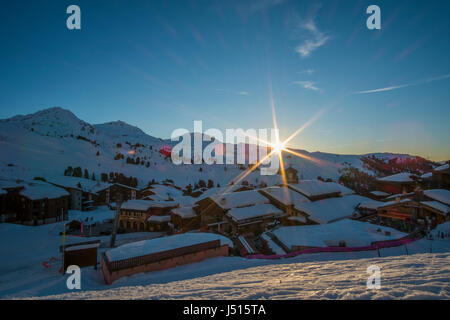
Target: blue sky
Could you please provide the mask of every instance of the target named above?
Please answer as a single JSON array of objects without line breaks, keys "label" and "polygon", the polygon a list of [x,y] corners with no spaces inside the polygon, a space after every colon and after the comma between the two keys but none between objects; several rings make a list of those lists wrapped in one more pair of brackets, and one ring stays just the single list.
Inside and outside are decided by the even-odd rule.
[{"label": "blue sky", "polygon": [[[0,118],[29,113],[45,108],[59,106],[69,109],[82,119],[91,123],[100,123],[119,119],[139,127],[152,136],[168,138],[176,127],[193,130],[193,120],[203,120],[204,128],[272,128],[269,87],[272,91],[281,135],[285,138],[323,109],[323,114],[290,143],[294,146],[311,151],[342,153],[394,152],[415,154],[434,160],[450,159],[450,63],[449,59],[450,1],[374,1],[356,0],[326,1],[272,0],[248,1],[42,1],[11,1],[3,4],[0,13]],[[66,7],[72,4],[80,5],[82,29],[73,31],[66,29]],[[366,25],[366,9],[372,3],[381,7],[381,30],[367,30]]]}]

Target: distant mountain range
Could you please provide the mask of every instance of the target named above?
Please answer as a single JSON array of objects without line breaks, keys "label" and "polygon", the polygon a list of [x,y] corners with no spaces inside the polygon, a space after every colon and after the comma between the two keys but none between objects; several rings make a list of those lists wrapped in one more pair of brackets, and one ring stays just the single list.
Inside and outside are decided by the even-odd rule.
[{"label": "distant mountain range", "polygon": [[[121,121],[117,121],[100,124],[90,124],[80,119],[70,111],[59,107],[54,107],[26,115],[18,115],[8,119],[0,120],[0,178],[31,179],[37,176],[54,176],[63,175],[65,169],[69,166],[75,167],[79,166],[100,178],[100,173],[118,172],[128,176],[137,177],[140,185],[144,186],[153,179],[159,182],[169,178],[182,187],[190,183],[194,183],[201,179],[206,181],[210,179],[222,185],[229,183],[232,178],[243,172],[238,165],[195,165],[173,165],[170,159],[158,152],[165,145],[172,145],[176,143],[148,135],[137,127]],[[304,179],[314,179],[318,176],[337,180],[340,174],[339,169],[350,166],[367,171],[361,160],[361,155],[342,155],[318,152],[309,153],[303,150],[296,150],[300,153],[306,155],[306,159],[284,154],[285,165],[295,167]],[[256,170],[245,179],[254,184],[264,181],[271,185],[279,181],[280,176],[261,176]],[[384,160],[417,158],[409,155],[386,153],[375,153],[369,155]],[[127,163],[127,157],[133,159],[134,163]],[[319,161],[308,160],[313,158]]]}]

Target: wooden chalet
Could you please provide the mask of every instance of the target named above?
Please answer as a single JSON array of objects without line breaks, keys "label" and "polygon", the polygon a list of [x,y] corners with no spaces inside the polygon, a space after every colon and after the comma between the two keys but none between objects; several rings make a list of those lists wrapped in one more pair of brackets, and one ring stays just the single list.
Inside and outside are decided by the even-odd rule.
[{"label": "wooden chalet", "polygon": [[412,192],[415,188],[419,186],[418,177],[410,173],[403,172],[377,179],[377,189],[384,192],[392,194],[397,194],[407,192]]},{"label": "wooden chalet", "polygon": [[67,219],[69,203],[69,193],[65,190],[46,183],[29,183],[24,185],[24,188],[19,193],[19,203],[17,215],[18,222],[29,225],[38,225],[50,223]]}]

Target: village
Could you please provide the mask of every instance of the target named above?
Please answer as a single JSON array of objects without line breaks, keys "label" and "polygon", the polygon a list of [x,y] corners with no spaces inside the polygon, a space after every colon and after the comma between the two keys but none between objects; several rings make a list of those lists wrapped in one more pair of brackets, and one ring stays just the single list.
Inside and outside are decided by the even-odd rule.
[{"label": "village", "polygon": [[[49,224],[64,223],[59,233],[64,271],[70,265],[96,268],[100,264],[105,283],[111,284],[118,279],[136,274],[167,269],[216,257],[237,256],[253,259],[270,259],[295,256],[304,252],[343,252],[377,250],[403,245],[432,235],[433,229],[450,221],[450,168],[447,162],[422,175],[403,172],[376,179],[376,189],[360,194],[340,183],[322,179],[300,179],[298,170],[290,166],[285,169],[286,180],[271,186],[257,186],[247,183],[220,187],[210,184],[191,192],[169,181],[149,183],[144,189],[112,181],[97,181],[80,177],[68,176],[44,177],[30,181],[14,180],[0,180],[0,222],[36,227]],[[109,247],[99,251],[100,242],[97,237],[111,237]],[[444,229],[434,237],[450,238],[450,228]],[[130,235],[129,241],[116,243],[116,236]],[[66,237],[76,238],[68,244],[64,242]]]}]

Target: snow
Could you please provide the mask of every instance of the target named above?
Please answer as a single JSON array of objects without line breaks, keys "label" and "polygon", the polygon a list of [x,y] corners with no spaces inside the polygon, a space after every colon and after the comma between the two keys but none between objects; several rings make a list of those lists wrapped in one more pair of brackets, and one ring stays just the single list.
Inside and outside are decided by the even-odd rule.
[{"label": "snow", "polygon": [[108,206],[99,206],[97,209],[89,211],[69,210],[69,221],[76,220],[74,221],[84,222],[85,225],[88,225],[98,223],[102,223],[114,219],[115,215],[115,210],[110,210]]},{"label": "snow", "polygon": [[152,198],[156,198],[162,200],[167,200],[170,198],[174,198],[183,196],[183,192],[173,187],[164,185],[153,185],[148,189],[151,191],[156,194],[149,196]]},{"label": "snow", "polygon": [[328,223],[341,219],[349,217],[354,213],[357,206],[362,203],[370,201],[368,198],[357,195],[348,195],[348,196],[333,198],[329,198],[311,202],[296,203],[294,208],[307,214],[309,219],[321,224]]},{"label": "snow", "polygon": [[[448,287],[450,259],[450,239],[432,240],[423,239],[401,247],[380,249],[381,258],[377,258],[377,252],[325,253],[307,254],[292,258],[279,260],[255,259],[250,260],[240,257],[225,257],[209,259],[198,263],[180,266],[166,270],[136,275],[118,280],[109,286],[105,284],[101,270],[90,267],[82,269],[82,290],[75,292],[67,290],[66,282],[69,275],[62,276],[58,271],[61,264],[59,249],[62,237],[58,234],[63,228],[63,223],[58,223],[34,227],[2,223],[0,227],[0,243],[9,245],[0,245],[0,298],[5,299],[37,298],[48,299],[130,299],[209,298],[266,298],[275,297],[294,298],[298,297],[351,298],[380,298],[387,297],[404,298],[419,297],[448,298]],[[365,292],[366,267],[375,263],[388,272],[382,275],[382,285],[387,287],[381,291]],[[142,233],[117,234],[117,245],[163,235],[159,233],[140,232]],[[347,291],[338,294],[337,287],[345,284],[339,280],[348,276],[347,290],[356,290],[361,283],[362,293],[347,295]],[[86,238],[102,241],[98,252],[99,258],[109,244],[110,236]],[[41,263],[52,257],[57,258],[50,269],[45,269]],[[66,235],[67,244],[80,242],[80,238]],[[449,222],[442,231],[450,233]],[[358,280],[359,271],[364,279]],[[296,279],[297,272],[300,278]]]},{"label": "snow", "polygon": [[269,203],[269,200],[262,195],[256,190],[251,190],[249,191],[233,192],[212,196],[212,200],[219,206],[225,210],[233,208],[243,207],[252,205],[257,204],[262,204]]},{"label": "snow", "polygon": [[397,204],[403,203],[407,203],[413,201],[412,199],[406,198],[404,199],[402,199],[398,201],[396,200],[387,202],[383,202],[378,208],[386,207],[391,206]]},{"label": "snow", "polygon": [[152,215],[146,220],[149,222],[158,222],[156,223],[170,222],[171,220],[171,216],[169,215],[164,215],[160,216],[156,215]]},{"label": "snow", "polygon": [[300,193],[295,191],[285,186],[281,186],[283,187],[271,187],[260,190],[262,191],[263,195],[266,194],[283,204],[287,206],[291,205],[295,205],[297,203],[306,202],[310,202],[310,200],[306,197]]},{"label": "snow", "polygon": [[196,217],[197,215],[193,209],[193,207],[191,206],[185,206],[187,207],[183,207],[172,209],[172,213],[177,215],[184,219]]},{"label": "snow", "polygon": [[436,200],[445,204],[450,205],[450,190],[440,189],[429,189],[431,190],[426,190],[424,191],[424,195],[432,199]]},{"label": "snow", "polygon": [[287,253],[279,246],[265,233],[264,232],[261,236],[267,243],[268,247],[275,253],[273,254],[283,255]]},{"label": "snow", "polygon": [[65,190],[46,183],[41,183],[33,182],[25,184],[23,189],[18,193],[21,195],[31,200],[38,200],[47,198],[50,199],[54,199],[58,198],[71,195]]},{"label": "snow", "polygon": [[427,172],[429,173],[426,173],[422,175],[421,176],[422,179],[427,179],[432,177],[433,176],[432,172]]},{"label": "snow", "polygon": [[[334,246],[339,244],[340,241],[345,241],[347,247],[355,247],[368,246],[377,241],[395,240],[406,236],[407,234],[397,231],[394,229],[371,224],[367,222],[362,222],[349,219],[345,219],[337,222],[321,225],[291,226],[281,227],[271,232],[285,245],[292,250],[292,246],[321,247]],[[385,235],[385,231],[391,232],[390,236]],[[382,232],[376,232],[379,228]]]},{"label": "snow", "polygon": [[450,166],[450,164],[446,163],[448,164],[445,164],[434,169],[434,171],[441,171],[448,170]]},{"label": "snow", "polygon": [[0,189],[0,195],[6,195],[7,193],[8,192],[2,189]]},{"label": "snow", "polygon": [[425,205],[435,209],[441,212],[445,215],[447,215],[449,212],[450,214],[450,207],[444,204],[437,201],[422,201],[421,203]]},{"label": "snow", "polygon": [[247,207],[239,208],[233,208],[228,211],[227,214],[230,217],[236,222],[237,222],[249,219],[262,218],[267,218],[271,217],[278,218],[285,215],[285,213],[271,204],[258,204],[256,205]]},{"label": "snow", "polygon": [[48,182],[62,187],[71,188],[79,190],[90,193],[96,193],[107,188],[111,186],[112,184],[92,180],[79,177],[63,176],[54,176],[46,178]]},{"label": "snow", "polygon": [[412,175],[414,174],[403,172],[405,173],[400,173],[388,176],[381,178],[377,179],[380,181],[393,182],[402,183],[411,182],[415,181],[410,177],[415,175]]},{"label": "snow", "polygon": [[385,192],[379,191],[371,191],[370,193],[375,196],[381,197],[385,197],[389,196],[389,194]]},{"label": "snow", "polygon": [[385,202],[378,201],[374,200],[370,200],[363,202],[357,207],[360,208],[367,209],[376,210],[380,207],[386,204],[385,203]]},{"label": "snow", "polygon": [[87,249],[98,248],[100,245],[100,243],[91,243],[93,244],[76,245],[68,247],[65,248],[65,251],[74,251]]},{"label": "snow", "polygon": [[179,248],[216,240],[220,240],[220,244],[223,245],[227,244],[231,248],[233,245],[230,239],[220,235],[211,233],[185,233],[176,235],[141,241],[128,244],[106,251],[106,255],[110,261],[116,261],[146,255],[154,253]]},{"label": "snow", "polygon": [[154,202],[153,201],[143,200],[137,199],[139,200],[129,200],[123,203],[122,202],[121,209],[131,210],[144,211],[148,211],[154,204]]},{"label": "snow", "polygon": [[318,180],[300,180],[298,184],[289,184],[289,187],[298,192],[304,195],[309,198],[314,197],[326,195],[334,193],[339,193],[343,195],[353,194],[355,192],[350,189],[337,183],[333,182],[325,182]]},{"label": "snow", "polygon": [[[308,262],[298,261],[294,263],[263,265],[213,274],[201,277],[196,277],[165,283],[150,283],[146,285],[131,285],[111,288],[101,291],[80,291],[44,297],[44,299],[109,299],[113,300],[146,299],[155,299],[159,300],[176,299],[185,300],[189,299],[234,300],[281,300],[330,299],[335,300],[410,299],[450,299],[449,281],[450,275],[450,253],[420,254],[406,256],[380,258],[376,257],[339,261],[320,261]],[[378,266],[381,271],[381,289],[367,289],[368,276],[367,268],[372,265]],[[222,267],[227,258],[217,258],[203,261],[201,265],[217,269]],[[179,273],[191,271],[188,265],[175,269]],[[158,272],[159,277],[166,273]]]}]

